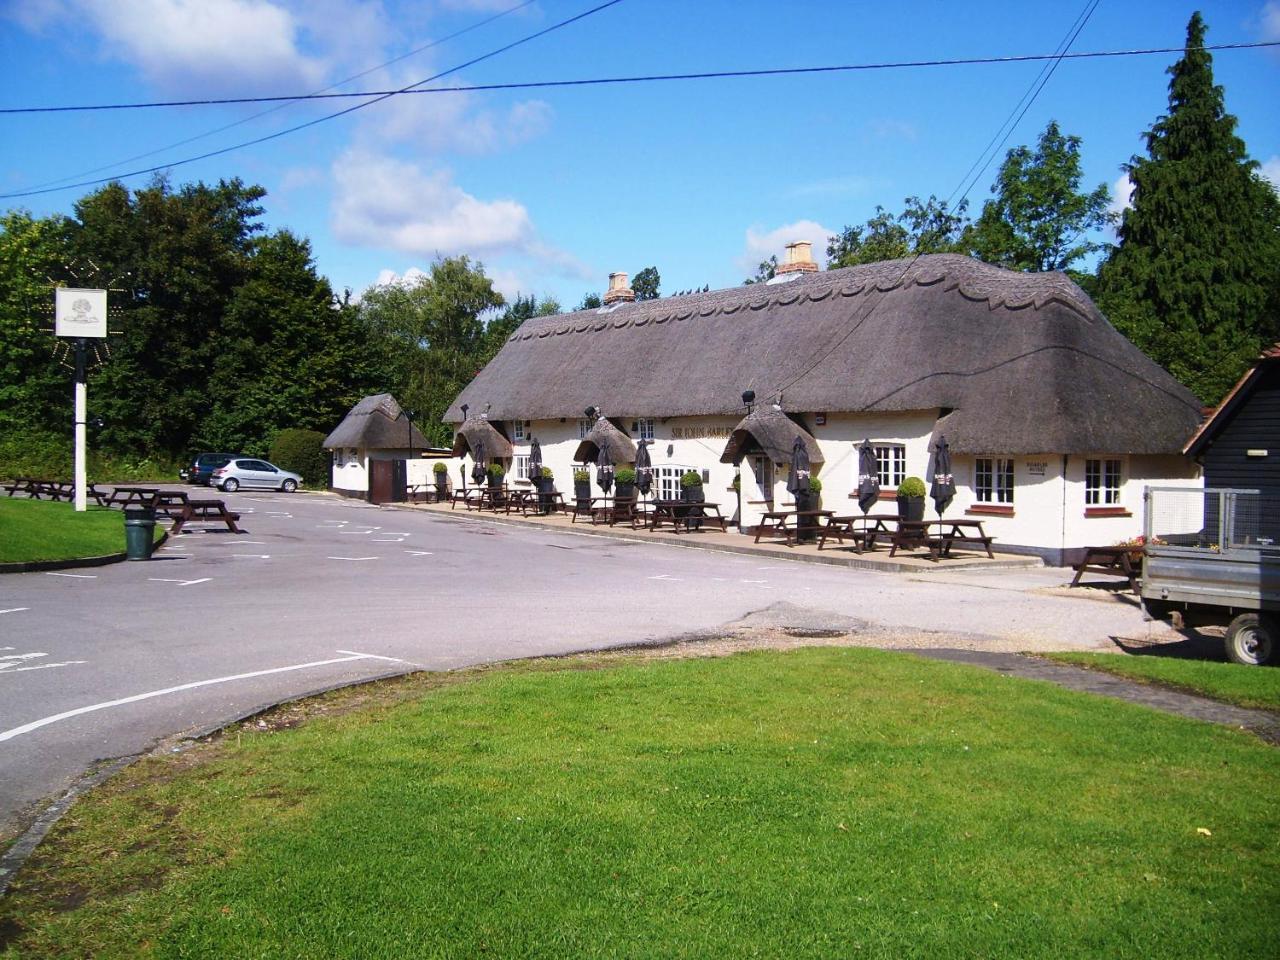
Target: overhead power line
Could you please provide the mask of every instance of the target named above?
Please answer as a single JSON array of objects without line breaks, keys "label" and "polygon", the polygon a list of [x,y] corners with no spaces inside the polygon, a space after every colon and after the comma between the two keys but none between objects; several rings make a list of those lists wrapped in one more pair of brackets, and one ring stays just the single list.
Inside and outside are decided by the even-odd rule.
[{"label": "overhead power line", "polygon": [[[30,189],[54,186],[151,157],[227,131],[282,110],[297,102],[299,98],[277,98],[283,100],[266,109],[204,132],[112,162],[31,185]],[[525,0],[519,3],[449,34],[410,50],[405,53],[305,95],[302,99],[313,99],[375,72],[386,68],[453,40],[531,5],[537,0]],[[18,113],[34,111],[14,110]]]},{"label": "overhead power line", "polygon": [[[436,78],[429,78],[407,88],[353,92],[322,92],[303,94],[81,105],[0,108],[0,114],[27,114],[124,110],[263,103],[426,94],[437,94],[695,80],[745,78],[935,67],[1015,64],[1019,63],[1130,57],[1184,52],[1189,48],[1176,46],[1122,50],[923,60],[801,67],[636,75],[610,77],[465,85],[415,89]],[[1212,52],[1280,47],[1280,41],[1260,41],[1245,43],[1216,44],[1193,48]]]},{"label": "overhead power line", "polygon": [[107,183],[119,179],[153,173],[227,154],[237,150],[271,141],[336,118],[352,113],[455,73],[549,34],[619,3],[624,0],[607,0],[594,7],[450,68],[396,90],[378,94],[363,94],[368,100],[335,112],[273,133],[194,156],[107,177],[81,181],[60,186],[0,194],[0,199],[12,199]]}]

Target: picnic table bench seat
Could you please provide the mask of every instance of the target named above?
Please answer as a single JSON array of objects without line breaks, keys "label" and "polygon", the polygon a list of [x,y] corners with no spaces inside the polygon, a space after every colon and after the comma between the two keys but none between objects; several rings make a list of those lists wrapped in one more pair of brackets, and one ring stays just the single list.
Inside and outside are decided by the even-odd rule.
[{"label": "picnic table bench seat", "polygon": [[1138,582],[1141,576],[1142,556],[1142,547],[1113,545],[1087,547],[1081,561],[1074,566],[1075,574],[1070,586],[1075,587],[1079,585],[1082,577],[1086,572],[1121,577],[1128,580],[1130,589],[1134,592],[1138,592]]},{"label": "picnic table bench seat", "polygon": [[240,514],[228,510],[224,501],[211,499],[203,500],[187,499],[174,519],[174,523],[169,532],[172,536],[178,534],[187,523],[195,521],[212,521],[225,523],[230,531],[237,534],[241,532],[236,523],[240,518]]}]

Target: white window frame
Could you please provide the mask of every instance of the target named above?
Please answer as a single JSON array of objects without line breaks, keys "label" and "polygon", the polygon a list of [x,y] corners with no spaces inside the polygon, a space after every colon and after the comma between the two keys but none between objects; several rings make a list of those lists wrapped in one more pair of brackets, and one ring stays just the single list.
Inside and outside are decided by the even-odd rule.
[{"label": "white window frame", "polygon": [[750,457],[750,473],[753,484],[756,488],[756,496],[747,499],[766,503],[772,508],[774,497],[775,473],[774,464],[769,457],[762,455],[755,455]]},{"label": "white window frame", "polygon": [[671,500],[681,500],[682,490],[679,479],[685,472],[696,469],[691,466],[671,465],[665,465],[654,468],[652,489],[656,499]]},{"label": "white window frame", "polygon": [[578,439],[580,440],[585,439],[590,431],[592,424],[592,420],[581,418],[577,420],[578,426]]},{"label": "white window frame", "polygon": [[1121,506],[1121,493],[1123,482],[1123,461],[1118,458],[1086,458],[1085,463],[1085,507],[1102,506]]},{"label": "white window frame", "polygon": [[634,439],[642,441],[645,440],[651,441],[655,440],[655,420],[652,418],[639,418],[632,422],[632,431]]},{"label": "white window frame", "polygon": [[518,454],[514,456],[513,470],[517,480],[526,481],[530,479],[528,473],[530,457],[528,454]]},{"label": "white window frame", "polygon": [[1013,458],[981,457],[975,459],[974,480],[975,503],[1007,506],[1012,506],[1014,502],[1014,479],[1015,471]]},{"label": "white window frame", "polygon": [[876,458],[878,481],[881,488],[896,489],[906,477],[906,444],[892,443],[873,444]]},{"label": "white window frame", "polygon": [[513,442],[527,442],[531,436],[531,421],[517,420],[513,422]]}]

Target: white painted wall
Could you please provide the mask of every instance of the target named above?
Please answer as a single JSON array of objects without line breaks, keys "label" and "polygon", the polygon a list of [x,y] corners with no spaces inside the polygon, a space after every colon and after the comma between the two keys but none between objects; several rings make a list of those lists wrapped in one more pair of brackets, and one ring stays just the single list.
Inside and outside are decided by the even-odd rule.
[{"label": "white painted wall", "polygon": [[367,451],[360,449],[333,450],[332,489],[354,492],[367,492],[369,488],[368,483]]}]

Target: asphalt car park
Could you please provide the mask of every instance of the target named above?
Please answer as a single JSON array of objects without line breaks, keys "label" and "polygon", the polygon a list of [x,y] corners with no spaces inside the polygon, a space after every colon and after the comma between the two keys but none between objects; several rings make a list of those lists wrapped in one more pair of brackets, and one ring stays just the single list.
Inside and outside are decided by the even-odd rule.
[{"label": "asphalt car park", "polygon": [[151,561],[0,577],[0,836],[99,762],[144,751],[165,738],[210,729],[276,702],[342,684],[417,669],[450,669],[492,661],[646,642],[719,629],[765,610],[793,611],[811,624],[827,618],[973,638],[1046,639],[1067,647],[1148,631],[1134,608],[1039,595],[996,575],[911,578],[502,524],[483,519],[377,507],[328,495],[267,493],[224,494],[243,532],[196,526],[166,542]]}]

